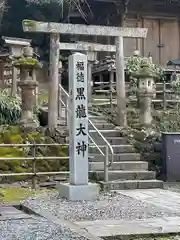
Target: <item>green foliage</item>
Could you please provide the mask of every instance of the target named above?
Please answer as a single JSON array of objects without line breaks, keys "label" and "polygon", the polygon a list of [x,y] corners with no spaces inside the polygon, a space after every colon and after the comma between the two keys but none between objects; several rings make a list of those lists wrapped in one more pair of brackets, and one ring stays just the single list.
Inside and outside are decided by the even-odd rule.
[{"label": "green foliage", "polygon": [[[43,132],[39,131],[34,132],[30,132],[17,126],[1,126],[0,131],[0,143],[9,144],[13,144],[32,143],[36,142],[37,144],[48,143],[55,143],[51,137],[45,135]],[[36,156],[43,158],[36,160],[36,172],[49,171],[58,171],[61,169],[68,169],[68,162],[66,159],[62,160],[44,160],[43,157],[51,156],[52,157],[64,156],[64,157],[68,155],[68,151],[67,147],[59,146],[55,146],[51,147],[47,146],[37,146],[36,151]],[[32,172],[32,160],[0,160],[0,172]],[[10,158],[13,157],[32,157],[32,147],[0,147],[0,158],[6,157]],[[20,178],[15,178],[18,179]]]},{"label": "green foliage", "polygon": [[180,108],[179,104],[173,109],[161,112],[160,116],[155,118],[156,124],[156,131],[159,132],[179,132],[180,130]]},{"label": "green foliage", "polygon": [[[14,97],[10,96],[8,91],[6,90],[0,90],[0,125],[13,125],[17,124],[20,120],[21,114],[21,98],[17,95]],[[33,111],[34,113],[34,118],[36,119],[39,113],[39,109],[38,107],[34,107]]]},{"label": "green foliage", "polygon": [[175,94],[180,95],[180,75],[175,73],[171,76],[173,77],[173,81],[171,83],[172,89],[174,90]]},{"label": "green foliage", "polygon": [[0,195],[2,195],[2,197],[1,202],[6,203],[10,203],[19,202],[25,199],[26,198],[30,197],[34,197],[38,194],[41,194],[47,192],[51,192],[54,190],[50,190],[46,189],[45,191],[40,189],[36,190],[37,191],[30,189],[32,188],[23,188],[19,186],[1,186],[0,189]]},{"label": "green foliage", "polygon": [[[128,73],[131,77],[132,76],[139,71],[140,68],[142,63],[145,61],[147,62],[151,71],[155,73],[157,77],[156,80],[159,81],[163,81],[164,79],[164,69],[159,66],[153,63],[152,62],[149,58],[137,56],[132,56],[127,58],[126,59],[125,64],[127,75]],[[136,79],[132,78],[133,81],[136,81],[134,80]]]},{"label": "green foliage", "polygon": [[2,91],[0,91],[0,124],[15,124],[20,120],[21,112],[21,100],[18,96],[14,97],[9,96],[8,92],[4,90]]}]

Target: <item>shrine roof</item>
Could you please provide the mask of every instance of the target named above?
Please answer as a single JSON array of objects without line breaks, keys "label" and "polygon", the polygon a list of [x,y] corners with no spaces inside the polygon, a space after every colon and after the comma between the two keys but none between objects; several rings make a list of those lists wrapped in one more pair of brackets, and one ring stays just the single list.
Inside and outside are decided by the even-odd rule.
[{"label": "shrine roof", "polygon": [[178,60],[172,60],[168,61],[167,66],[172,66],[172,65],[176,66],[180,66],[180,59],[176,59]]},{"label": "shrine roof", "polygon": [[16,38],[2,36],[2,38],[6,44],[11,45],[27,46],[30,46],[30,44],[32,40],[30,39]]}]

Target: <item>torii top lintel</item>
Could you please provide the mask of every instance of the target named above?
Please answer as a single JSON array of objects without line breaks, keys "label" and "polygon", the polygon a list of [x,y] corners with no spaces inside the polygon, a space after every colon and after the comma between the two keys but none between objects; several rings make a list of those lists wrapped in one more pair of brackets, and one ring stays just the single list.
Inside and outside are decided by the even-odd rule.
[{"label": "torii top lintel", "polygon": [[124,37],[137,38],[146,38],[148,30],[147,28],[135,28],[117,27],[105,26],[89,25],[73,24],[69,24],[50,22],[42,22],[30,20],[23,20],[23,30],[26,32],[39,32],[48,33],[69,34],[85,35],[104,36]]}]

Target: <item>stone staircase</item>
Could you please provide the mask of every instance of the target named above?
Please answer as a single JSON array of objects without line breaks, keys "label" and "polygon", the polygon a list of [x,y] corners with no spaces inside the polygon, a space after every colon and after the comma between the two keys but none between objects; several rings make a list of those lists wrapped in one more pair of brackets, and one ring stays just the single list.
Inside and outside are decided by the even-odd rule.
[{"label": "stone staircase", "polygon": [[[128,143],[128,138],[122,137],[120,132],[115,128],[113,124],[107,123],[103,116],[90,116],[91,120],[98,129],[102,134],[109,142],[112,146],[114,151],[114,161],[109,170],[109,181],[104,183],[104,157],[95,146],[89,146],[89,156],[90,154],[89,162],[90,178],[100,183],[103,190],[113,190],[136,189],[161,188],[163,188],[163,182],[156,180],[155,172],[148,170],[148,163],[142,160],[140,154],[136,152],[133,146]],[[94,131],[90,125],[89,127],[89,133],[96,143],[101,149],[104,153],[104,147],[105,143],[95,130]],[[109,151],[109,160],[111,160],[111,154]]]},{"label": "stone staircase", "polygon": [[[101,133],[109,142],[113,148],[114,152],[113,163],[109,169],[109,181],[107,182],[104,181],[104,164],[105,158],[99,151],[96,146],[90,144],[89,149],[89,175],[90,179],[94,180],[100,183],[103,190],[114,190],[137,189],[163,188],[163,182],[156,180],[155,172],[148,170],[148,163],[142,160],[140,155],[132,145],[130,145],[127,138],[122,136],[119,130],[115,128],[113,124],[107,122],[106,117],[102,115],[96,114],[89,106],[89,118]],[[105,152],[105,144],[104,140],[100,137],[96,130],[89,123],[89,134],[102,151]],[[109,151],[109,161],[111,160],[112,156]],[[62,116],[62,122],[66,121],[65,120],[65,112],[64,115],[64,121]]]}]

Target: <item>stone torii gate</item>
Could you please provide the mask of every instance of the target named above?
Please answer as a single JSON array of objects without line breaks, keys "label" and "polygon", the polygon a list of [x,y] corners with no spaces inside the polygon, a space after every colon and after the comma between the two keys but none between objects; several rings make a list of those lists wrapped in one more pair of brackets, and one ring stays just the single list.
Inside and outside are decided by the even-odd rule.
[{"label": "stone torii gate", "polygon": [[30,20],[23,20],[23,30],[26,32],[37,32],[46,33],[50,34],[50,77],[49,100],[48,126],[51,131],[57,127],[58,101],[58,74],[59,54],[60,50],[59,46],[60,38],[60,34],[84,35],[97,36],[111,36],[116,38],[115,44],[116,46],[116,77],[117,99],[117,120],[118,125],[123,126],[127,126],[126,115],[126,95],[125,90],[124,67],[123,40],[123,37],[138,38],[146,38],[147,34],[147,28],[124,28],[120,27],[100,26],[91,25],[71,24],[66,24],[50,22],[41,22]]}]

